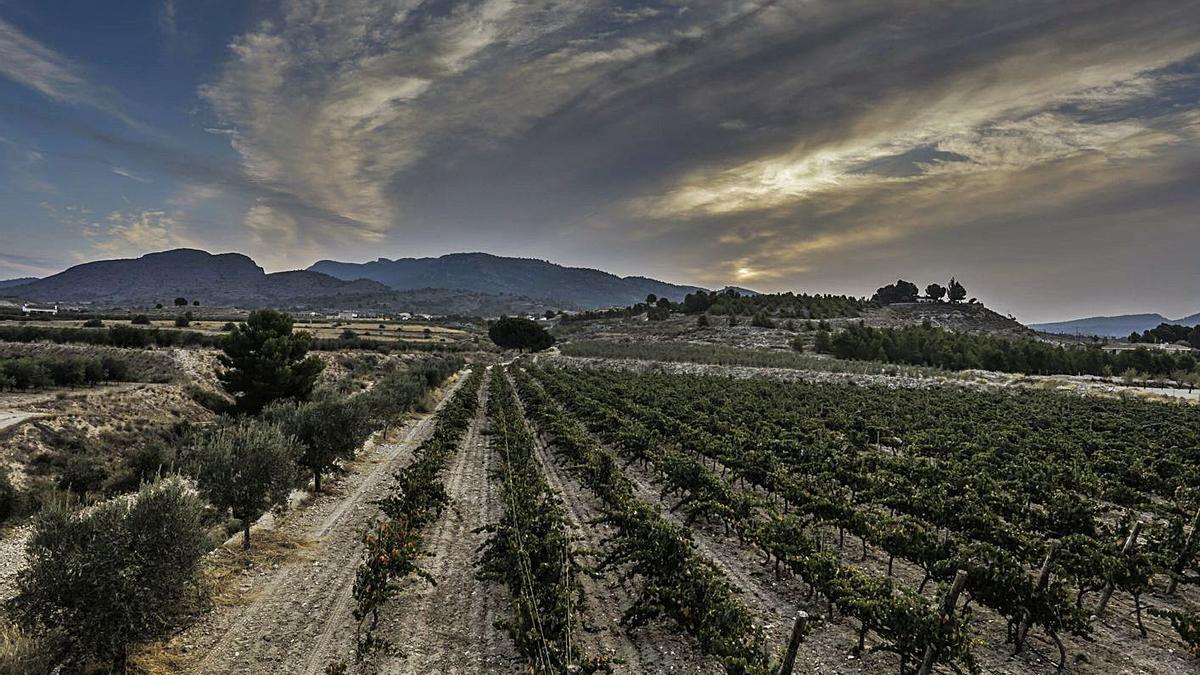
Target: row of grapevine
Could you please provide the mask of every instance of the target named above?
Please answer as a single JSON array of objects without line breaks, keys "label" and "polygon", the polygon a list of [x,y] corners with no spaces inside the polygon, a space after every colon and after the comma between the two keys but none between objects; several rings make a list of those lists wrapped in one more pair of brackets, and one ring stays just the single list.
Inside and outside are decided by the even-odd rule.
[{"label": "row of grapevine", "polygon": [[504,622],[518,650],[529,661],[532,673],[592,672],[606,665],[586,657],[578,642],[579,632],[578,609],[583,599],[578,577],[580,570],[572,551],[572,541],[563,507],[543,476],[535,454],[534,440],[527,427],[508,378],[498,373],[491,379],[488,400],[488,418],[491,447],[501,458],[495,478],[500,484],[504,507],[502,519],[485,527],[490,534],[480,560],[481,578],[502,583],[509,589],[514,616]]},{"label": "row of grapevine", "polygon": [[[1199,540],[1187,526],[1188,485],[1152,491],[1141,473],[1126,485],[1106,452],[1087,457],[1070,434],[1027,407],[1022,393],[1015,403],[963,389],[953,393],[960,398],[997,400],[997,408],[1021,409],[1036,421],[1034,427],[996,418],[995,410],[982,411],[984,429],[969,428],[975,421],[946,418],[935,409],[901,412],[884,427],[884,411],[898,399],[914,401],[912,392],[862,387],[830,387],[695,377],[574,372],[554,374],[611,408],[610,418],[598,424],[606,429],[629,417],[642,427],[624,436],[670,443],[711,461],[812,520],[854,532],[894,556],[913,561],[931,578],[946,580],[957,569],[968,570],[967,594],[1009,618],[1009,635],[1020,645],[1024,627],[1041,624],[1055,641],[1062,630],[1083,634],[1091,627],[1082,603],[1084,593],[1114,589],[1131,594],[1141,623],[1141,599],[1156,575],[1181,583],[1194,583]],[[1178,406],[1136,407],[1143,420],[1136,425],[1122,409],[1097,405],[1102,412],[1089,423],[1104,430],[1088,442],[1123,446],[1147,437],[1146,426],[1171,431],[1196,417],[1195,410]],[[1180,429],[1180,436],[1153,439],[1150,448],[1178,441],[1162,453],[1188,464],[1178,473],[1195,476],[1194,429]],[[1152,519],[1148,537],[1123,547],[1133,518]],[[1066,396],[1038,397],[1046,407],[1094,406]],[[978,437],[995,431],[1003,451],[980,446]],[[1062,476],[1093,476],[1066,492]],[[1131,464],[1154,461],[1144,453],[1130,453]],[[1029,572],[1044,566],[1050,574],[1032,578]],[[1186,626],[1187,615],[1175,613],[1177,626]],[[947,448],[939,452],[938,439],[945,436]],[[1171,492],[1175,500],[1162,499],[1158,492]],[[1108,499],[1122,495],[1123,508]],[[1076,588],[1074,601],[1069,597],[1068,583]]]},{"label": "row of grapevine", "polygon": [[433,432],[415,451],[413,462],[393,475],[394,485],[389,495],[379,503],[384,517],[373,521],[362,537],[366,548],[353,585],[354,615],[359,624],[356,639],[356,657],[361,660],[373,651],[388,646],[375,633],[381,607],[396,594],[398,581],[414,574],[432,581],[417,563],[423,552],[423,528],[439,517],[449,501],[441,476],[447,462],[476,416],[485,371],[476,368],[466,378],[452,397],[438,412]]},{"label": "row of grapevine", "polygon": [[553,449],[562,456],[583,485],[598,497],[606,509],[605,520],[616,528],[617,534],[605,557],[604,566],[621,566],[644,581],[640,599],[624,614],[627,625],[640,625],[660,615],[668,616],[696,638],[702,650],[719,658],[728,673],[762,675],[774,673],[760,629],[747,609],[735,596],[735,591],[726,578],[697,551],[688,529],[669,523],[654,506],[636,498],[634,486],[622,470],[616,456],[596,444],[585,430],[545,395],[529,376],[516,369],[510,371],[515,377],[526,410],[541,433],[553,439]]},{"label": "row of grapevine", "polygon": [[666,494],[676,494],[682,499],[675,508],[685,509],[691,516],[718,520],[755,546],[800,577],[846,615],[855,617],[860,623],[858,651],[862,651],[867,633],[875,633],[882,642],[872,650],[897,653],[902,673],[930,658],[931,662],[959,663],[969,668],[973,661],[967,647],[966,616],[946,620],[939,609],[919,594],[840,562],[835,553],[822,550],[817,530],[794,514],[783,514],[759,494],[735,487],[698,459],[668,445],[655,442],[656,435],[629,416],[617,412],[604,403],[583,394],[578,387],[567,386],[540,372],[542,385],[589,428],[617,448],[631,461],[648,461],[658,470]]}]

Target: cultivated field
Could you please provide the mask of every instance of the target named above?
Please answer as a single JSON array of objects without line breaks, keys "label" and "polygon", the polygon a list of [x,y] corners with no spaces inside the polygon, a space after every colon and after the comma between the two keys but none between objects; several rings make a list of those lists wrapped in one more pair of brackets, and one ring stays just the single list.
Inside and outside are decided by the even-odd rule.
[{"label": "cultivated field", "polygon": [[[1040,673],[1044,672],[1190,674],[1197,662],[1166,614],[1194,609],[1200,600],[1187,550],[1197,473],[1197,408],[1040,393],[813,384],[524,365],[481,368],[448,389],[438,412],[372,449],[331,495],[277,525],[286,537],[306,542],[294,558],[245,571],[235,600],[170,642],[177,669],[192,672],[322,672],[326,667],[364,673],[563,672],[577,667],[625,672],[777,672],[798,615],[809,617],[794,672],[849,673],[934,672]],[[1124,544],[1135,521],[1143,523],[1131,545]],[[364,527],[381,535],[363,543]]]}]

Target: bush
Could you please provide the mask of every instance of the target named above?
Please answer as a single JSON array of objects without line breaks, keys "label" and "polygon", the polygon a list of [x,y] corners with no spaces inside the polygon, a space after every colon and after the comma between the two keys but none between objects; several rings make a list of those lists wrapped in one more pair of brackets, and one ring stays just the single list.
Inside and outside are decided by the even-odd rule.
[{"label": "bush", "polygon": [[82,325],[82,327],[87,328],[101,328],[105,326],[102,320],[95,318],[85,321]]},{"label": "bush", "polygon": [[58,481],[59,487],[82,496],[91,493],[99,492],[109,477],[109,470],[105,463],[96,455],[88,453],[72,454],[67,458]]},{"label": "bush", "polygon": [[175,327],[180,328],[187,328],[190,324],[189,317],[182,315],[176,317],[174,323]]},{"label": "bush", "polygon": [[151,323],[150,319],[145,315],[138,314],[140,315],[136,315],[132,318],[130,323],[134,325],[150,325]]},{"label": "bush", "polygon": [[189,384],[186,390],[192,400],[212,412],[219,414],[223,414],[229,411],[233,404],[227,397],[219,392],[194,384]]},{"label": "bush", "polygon": [[81,668],[89,658],[106,661],[114,672],[123,672],[132,646],[166,637],[184,616],[197,585],[200,562],[207,546],[201,522],[204,504],[185,481],[174,479],[143,488],[135,495],[123,496],[76,512],[62,506],[49,506],[37,517],[27,548],[27,567],[17,575],[17,595],[8,603],[12,614],[23,627],[43,635],[52,635],[60,641],[63,656]]},{"label": "bush", "polygon": [[0,521],[6,520],[11,517],[17,512],[20,501],[20,496],[16,488],[11,479],[10,472],[7,466],[0,465]]}]

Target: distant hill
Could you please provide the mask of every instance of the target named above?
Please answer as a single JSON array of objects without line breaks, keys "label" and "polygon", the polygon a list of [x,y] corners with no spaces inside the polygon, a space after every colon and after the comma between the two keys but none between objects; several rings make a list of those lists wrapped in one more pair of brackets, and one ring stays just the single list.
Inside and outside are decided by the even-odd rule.
[{"label": "distant hill", "polygon": [[1160,314],[1151,313],[1085,318],[1060,322],[1030,324],[1031,328],[1042,332],[1059,334],[1106,337],[1126,337],[1135,332],[1143,332],[1154,328],[1163,323],[1178,324],[1192,326],[1200,324],[1200,313],[1179,319],[1170,319]]},{"label": "distant hill", "polygon": [[672,284],[644,277],[621,277],[595,269],[567,267],[542,260],[498,256],[482,253],[456,253],[433,258],[380,259],[365,263],[350,263],[322,260],[309,267],[309,271],[322,273],[344,280],[369,279],[399,290],[439,288],[525,296],[577,308],[590,309],[641,302],[650,294],[680,302],[686,294],[703,289]]},{"label": "distant hill", "polygon": [[25,285],[38,279],[35,277],[26,277],[24,278],[19,278],[4,280],[0,280],[0,289],[5,289]]},{"label": "distant hill", "polygon": [[208,306],[269,307],[312,310],[347,309],[418,312],[423,313],[497,315],[507,313],[539,313],[558,307],[517,295],[428,288],[400,292],[368,279],[344,280],[314,271],[293,271],[268,274],[246,255],[234,253],[215,254],[193,249],[179,249],[144,255],[135,259],[104,260],[77,265],[58,274],[4,289],[5,294],[25,300],[65,303],[84,303],[104,307],[150,306],[159,303],[169,307],[176,296]]}]

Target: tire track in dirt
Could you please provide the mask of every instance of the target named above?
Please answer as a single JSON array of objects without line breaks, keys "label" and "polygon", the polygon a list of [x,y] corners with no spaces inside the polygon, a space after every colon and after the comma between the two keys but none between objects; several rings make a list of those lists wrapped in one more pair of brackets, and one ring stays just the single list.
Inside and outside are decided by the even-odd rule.
[{"label": "tire track in dirt", "polygon": [[[251,602],[222,613],[190,629],[196,642],[212,642],[190,670],[205,673],[287,673],[320,672],[328,662],[348,658],[353,652],[330,651],[331,636],[350,621],[348,600],[361,554],[360,533],[377,508],[372,502],[386,494],[386,480],[400,463],[408,460],[416,447],[428,437],[435,425],[434,414],[409,423],[400,442],[386,447],[371,460],[353,465],[346,495],[298,513],[299,521],[281,526],[319,540],[309,559],[271,571],[271,578]],[[454,395],[464,378],[459,378],[443,395],[437,407],[438,411]]]},{"label": "tire track in dirt", "polygon": [[521,673],[523,664],[506,632],[493,624],[507,615],[507,600],[502,588],[476,579],[478,552],[487,535],[477,529],[500,518],[502,510],[498,488],[489,477],[495,457],[483,434],[488,389],[486,381],[481,387],[478,412],[445,476],[450,505],[426,535],[428,559],[422,566],[437,581],[437,586],[416,578],[382,610],[377,634],[392,643],[399,653],[381,658],[379,663],[366,665],[362,672],[399,673]]}]

